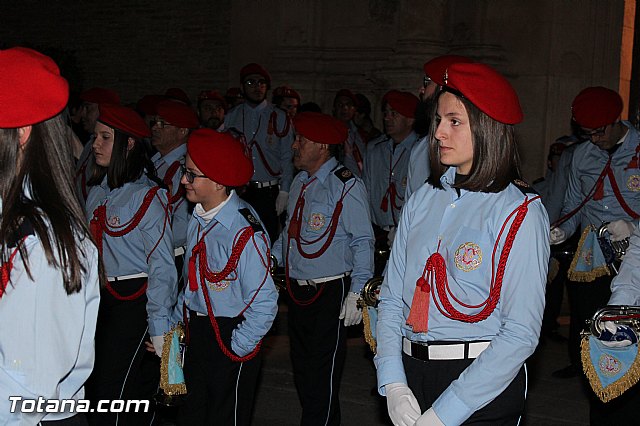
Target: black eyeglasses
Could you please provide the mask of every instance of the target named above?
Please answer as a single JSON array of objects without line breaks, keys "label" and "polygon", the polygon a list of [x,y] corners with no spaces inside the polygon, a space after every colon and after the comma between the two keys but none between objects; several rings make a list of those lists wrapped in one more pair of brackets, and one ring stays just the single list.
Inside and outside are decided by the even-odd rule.
[{"label": "black eyeglasses", "polygon": [[249,87],[258,86],[263,86],[267,85],[267,81],[264,79],[248,79],[243,82],[249,86]]},{"label": "black eyeglasses", "polygon": [[432,81],[432,79],[426,75],[424,75],[423,80],[423,88],[426,88]]},{"label": "black eyeglasses", "polygon": [[157,125],[159,128],[163,128],[166,126],[173,126],[172,124],[159,118],[153,118],[150,122],[150,127],[152,128]]},{"label": "black eyeglasses", "polygon": [[186,177],[187,182],[191,184],[194,183],[195,178],[207,178],[207,176],[203,175],[198,175],[189,170],[183,165],[181,165],[181,171],[182,175]]},{"label": "black eyeglasses", "polygon": [[594,137],[600,137],[604,135],[608,126],[608,125],[595,129],[590,131],[588,131],[583,128],[581,130],[581,134],[584,138],[589,139],[593,138]]}]

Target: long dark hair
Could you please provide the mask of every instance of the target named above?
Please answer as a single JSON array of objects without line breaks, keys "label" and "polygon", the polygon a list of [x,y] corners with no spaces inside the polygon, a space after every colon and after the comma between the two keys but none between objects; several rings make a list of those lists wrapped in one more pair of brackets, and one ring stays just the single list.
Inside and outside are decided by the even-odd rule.
[{"label": "long dark hair", "polygon": [[[506,188],[513,180],[521,178],[519,159],[514,128],[513,126],[498,122],[481,111],[467,99],[457,93],[452,92],[465,107],[468,115],[472,138],[473,150],[473,164],[468,178],[463,182],[452,186],[470,191],[481,192],[499,192]],[[429,148],[431,173],[428,182],[436,188],[443,188],[440,179],[448,167],[440,163],[439,141],[434,137],[439,122],[435,117],[436,108],[434,108],[430,129],[430,144]],[[439,93],[437,99],[447,90]]]},{"label": "long dark hair", "polygon": [[[24,222],[30,224],[43,246],[47,262],[54,267],[61,269],[64,281],[64,288],[68,294],[78,292],[82,286],[82,276],[85,270],[80,259],[87,255],[77,241],[86,238],[91,239],[85,220],[84,214],[76,196],[74,185],[74,172],[72,152],[62,117],[58,115],[52,119],[33,125],[27,144],[20,146],[18,129],[0,129],[0,193],[3,203],[0,227],[0,257],[5,263],[10,255],[9,244],[16,239],[16,235]],[[20,245],[20,253],[29,277],[33,279],[29,267],[28,253],[24,247]],[[104,283],[104,273],[100,262],[99,270],[100,281]],[[23,155],[19,160],[20,149]],[[29,194],[25,194],[26,187]]]},{"label": "long dark hair", "polygon": [[[93,172],[87,183],[88,186],[100,185],[106,174],[108,187],[112,189],[121,187],[126,183],[135,181],[145,174],[153,181],[161,187],[166,187],[163,183],[157,176],[155,168],[150,158],[149,148],[145,142],[108,125],[106,125],[114,130],[114,138],[112,151],[109,166],[105,167],[100,166],[94,163]],[[133,138],[135,142],[132,148],[129,151],[128,146],[129,138]]]}]

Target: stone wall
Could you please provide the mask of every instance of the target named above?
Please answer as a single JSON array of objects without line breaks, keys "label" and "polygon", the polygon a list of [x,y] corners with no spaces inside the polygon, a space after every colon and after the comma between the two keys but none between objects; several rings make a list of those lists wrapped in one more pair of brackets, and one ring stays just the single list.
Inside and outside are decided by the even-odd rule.
[{"label": "stone wall", "polygon": [[[518,91],[526,118],[519,127],[524,176],[532,180],[544,174],[547,148],[555,138],[569,132],[570,102],[580,89],[591,84],[619,88],[620,49],[625,0],[553,0],[525,1],[497,0],[356,0],[352,1],[274,0],[156,1],[148,3],[121,0],[69,2],[28,0],[3,4],[0,19],[0,46],[30,45],[58,56],[76,88],[101,86],[117,88],[126,102],[133,102],[144,94],[161,93],[169,87],[182,87],[194,100],[200,89],[237,87],[239,68],[247,62],[261,62],[272,74],[274,87],[287,83],[299,91],[304,101],[314,100],[328,113],[335,90],[344,87],[366,94],[375,104],[389,88],[416,91],[422,80],[422,64],[432,57],[446,53],[462,54],[491,65],[506,75]],[[375,118],[380,126],[380,114],[376,107]]]}]

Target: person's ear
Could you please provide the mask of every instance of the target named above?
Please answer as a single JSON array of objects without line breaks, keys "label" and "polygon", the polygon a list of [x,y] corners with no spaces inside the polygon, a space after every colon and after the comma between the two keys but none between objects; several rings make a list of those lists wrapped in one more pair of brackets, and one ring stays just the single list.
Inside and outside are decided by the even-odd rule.
[{"label": "person's ear", "polygon": [[28,126],[18,128],[19,144],[21,149],[24,149],[24,147],[29,139],[32,130],[32,126],[30,125]]}]

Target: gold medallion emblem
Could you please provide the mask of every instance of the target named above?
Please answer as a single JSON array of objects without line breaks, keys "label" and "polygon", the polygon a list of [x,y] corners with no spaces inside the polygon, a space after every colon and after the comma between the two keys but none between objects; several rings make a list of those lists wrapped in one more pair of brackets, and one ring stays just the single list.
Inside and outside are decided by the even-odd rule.
[{"label": "gold medallion emblem", "polygon": [[628,178],[627,183],[627,188],[632,191],[636,192],[640,191],[640,175],[632,175]]},{"label": "gold medallion emblem", "polygon": [[465,272],[469,272],[478,268],[482,262],[482,251],[477,244],[470,242],[466,242],[458,247],[454,256],[455,264],[457,268]]},{"label": "gold medallion emblem", "polygon": [[313,230],[319,230],[323,228],[326,222],[326,219],[324,215],[320,213],[314,213],[310,216],[309,223],[308,221],[309,227]]}]

